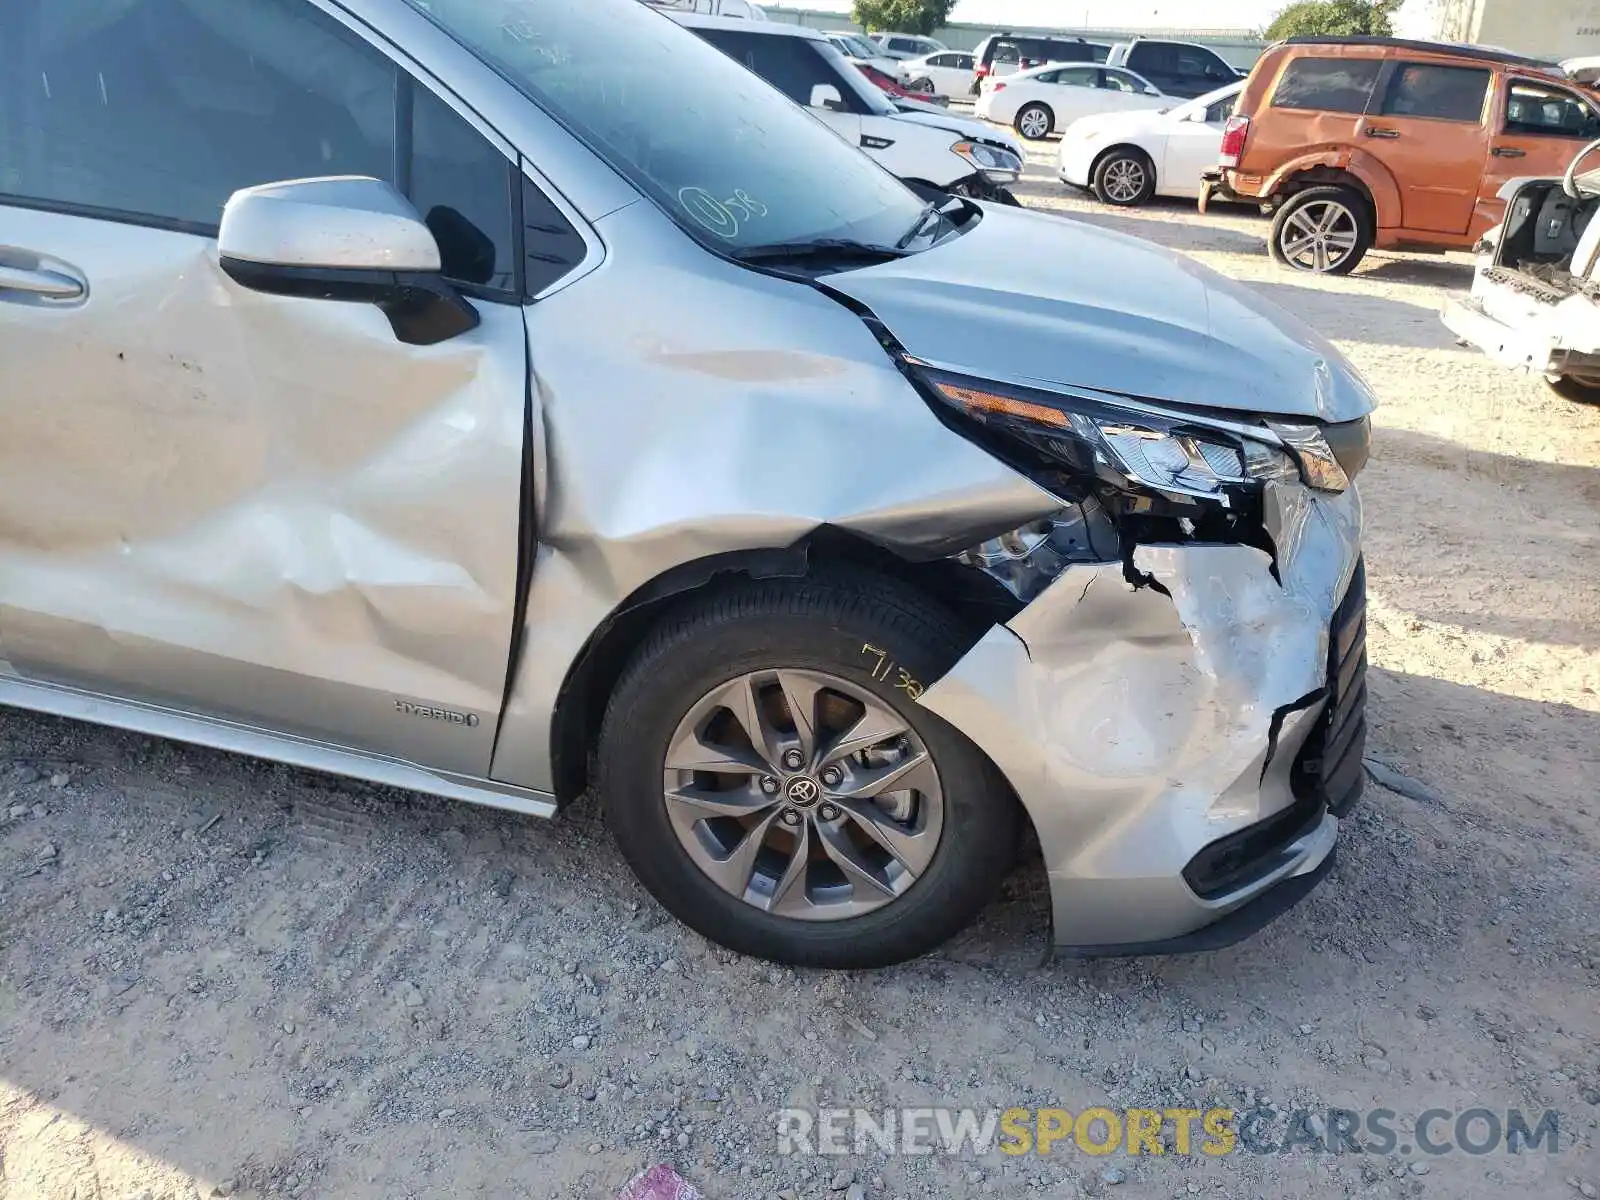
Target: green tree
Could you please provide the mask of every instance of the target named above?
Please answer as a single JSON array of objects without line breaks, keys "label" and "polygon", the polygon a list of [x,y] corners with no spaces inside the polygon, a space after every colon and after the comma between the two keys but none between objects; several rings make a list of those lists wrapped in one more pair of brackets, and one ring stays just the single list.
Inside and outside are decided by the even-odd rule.
[{"label": "green tree", "polygon": [[1403,0],[1298,0],[1279,12],[1264,34],[1268,41],[1275,41],[1294,36],[1393,36],[1392,15],[1400,6]]},{"label": "green tree", "polygon": [[946,24],[957,0],[855,0],[853,15],[855,21],[870,30],[900,32],[928,36]]}]

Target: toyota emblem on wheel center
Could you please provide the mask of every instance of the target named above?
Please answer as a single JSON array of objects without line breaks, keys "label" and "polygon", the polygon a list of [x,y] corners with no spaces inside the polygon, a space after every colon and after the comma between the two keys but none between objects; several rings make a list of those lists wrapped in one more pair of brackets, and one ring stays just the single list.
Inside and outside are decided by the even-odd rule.
[{"label": "toyota emblem on wheel center", "polygon": [[798,777],[791,780],[787,788],[787,795],[789,800],[796,805],[807,806],[815,803],[820,798],[820,787],[814,780],[804,777]]}]

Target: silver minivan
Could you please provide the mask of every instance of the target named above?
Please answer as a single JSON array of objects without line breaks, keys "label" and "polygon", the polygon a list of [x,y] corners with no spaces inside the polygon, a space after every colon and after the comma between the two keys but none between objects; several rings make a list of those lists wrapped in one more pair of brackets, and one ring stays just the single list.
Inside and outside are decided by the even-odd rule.
[{"label": "silver minivan", "polygon": [[0,13],[0,703],[139,730],[540,816],[596,791],[625,856],[661,903],[712,940],[798,965],[872,966],[930,951],[975,917],[1032,834],[1049,874],[1056,944],[1087,954],[1194,949],[1244,937],[1308,891],[1331,868],[1340,819],[1360,792],[1365,664],[1358,472],[1366,456],[1371,393],[1331,346],[1257,295],[1158,247],[1071,221],[909,189],[746,69],[639,0],[7,0]]}]

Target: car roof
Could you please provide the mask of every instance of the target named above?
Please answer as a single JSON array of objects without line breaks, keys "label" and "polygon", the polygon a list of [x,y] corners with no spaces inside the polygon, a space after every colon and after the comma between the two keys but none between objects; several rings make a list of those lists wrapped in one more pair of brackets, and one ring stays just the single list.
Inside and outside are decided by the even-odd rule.
[{"label": "car roof", "polygon": [[1107,45],[1096,41],[1080,36],[1060,34],[1043,34],[1003,32],[992,35],[984,41],[993,39],[1052,43],[1061,44]]},{"label": "car roof", "polygon": [[1286,39],[1278,45],[1295,46],[1364,46],[1401,49],[1413,52],[1433,54],[1560,73],[1560,66],[1556,62],[1521,56],[1508,51],[1489,47],[1378,36],[1299,36]]},{"label": "car roof", "polygon": [[1041,73],[1065,70],[1105,70],[1129,76],[1146,83],[1151,87],[1155,86],[1136,71],[1125,66],[1112,65],[1090,61],[1072,61],[1047,63],[1018,72],[1004,78],[1015,80],[1028,78]]},{"label": "car roof", "polygon": [[762,22],[741,18],[670,12],[664,14],[684,27],[730,30],[767,36],[794,37],[817,41],[826,40],[822,33],[808,27],[773,21]]},{"label": "car roof", "polygon": [[1216,53],[1215,48],[1197,42],[1174,39],[1136,36],[1130,40],[1120,44],[1129,46],[1152,43],[1164,45],[1173,45],[1204,49]]}]

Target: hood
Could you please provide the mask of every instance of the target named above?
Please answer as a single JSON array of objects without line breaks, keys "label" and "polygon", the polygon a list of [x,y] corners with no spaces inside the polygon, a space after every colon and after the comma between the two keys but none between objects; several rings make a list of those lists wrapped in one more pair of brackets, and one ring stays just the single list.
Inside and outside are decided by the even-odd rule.
[{"label": "hood", "polygon": [[912,356],[978,377],[1084,388],[1184,405],[1341,421],[1355,419],[1376,407],[1371,390],[1332,344],[1293,316],[1256,293],[1183,256],[1147,242],[1075,220],[988,205],[978,226],[923,253],[827,277],[826,285],[868,306]]},{"label": "hood", "polygon": [[1170,117],[1171,112],[1180,105],[1174,104],[1165,110],[1151,109],[1137,109],[1095,114],[1079,118],[1073,122],[1067,135],[1071,137],[1073,132],[1092,131],[1096,132],[1152,128]]},{"label": "hood", "polygon": [[947,131],[961,138],[1006,147],[1026,162],[1026,154],[1015,137],[994,126],[974,119],[961,117],[944,111],[907,111],[901,108],[892,119],[911,122]]}]

